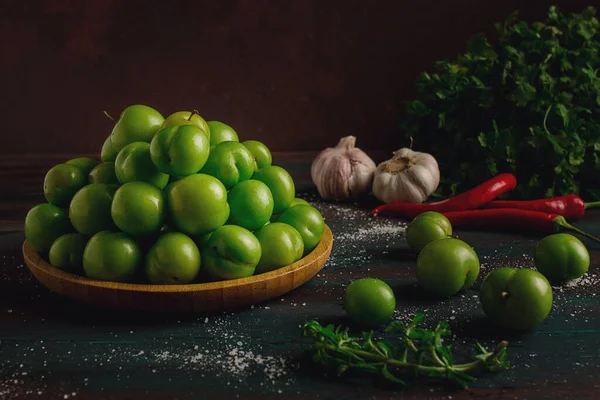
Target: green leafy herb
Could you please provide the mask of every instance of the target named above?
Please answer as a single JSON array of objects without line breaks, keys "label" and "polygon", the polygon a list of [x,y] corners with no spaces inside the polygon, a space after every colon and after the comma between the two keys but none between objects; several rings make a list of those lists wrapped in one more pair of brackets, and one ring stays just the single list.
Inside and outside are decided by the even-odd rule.
[{"label": "green leafy herb", "polygon": [[589,7],[579,14],[562,15],[556,7],[550,7],[546,21],[529,24],[518,19],[515,12],[502,24],[496,24],[497,37],[492,44],[484,35],[477,35],[467,43],[467,52],[454,62],[442,61],[435,63],[433,72],[421,74],[417,80],[417,99],[408,103],[401,125],[407,137],[414,137],[416,147],[434,154],[443,172],[443,178],[436,195],[445,197],[470,188],[500,172],[513,172],[519,183],[515,194],[523,199],[577,193],[591,200],[600,198],[597,180],[600,162],[600,25],[595,16],[595,8]]},{"label": "green leafy herb", "polygon": [[309,348],[313,361],[335,370],[340,375],[350,369],[376,374],[394,383],[405,385],[404,376],[412,375],[447,379],[464,388],[476,379],[470,372],[483,368],[492,371],[502,368],[508,368],[508,361],[505,362],[507,342],[502,341],[490,352],[477,342],[477,353],[471,362],[460,364],[454,362],[451,346],[444,343],[444,338],[451,334],[446,321],[441,322],[431,331],[420,326],[425,316],[419,312],[408,325],[398,321],[392,322],[386,329],[387,333],[401,333],[395,342],[373,339],[374,331],[363,332],[360,338],[350,336],[348,328],[331,325],[323,326],[315,321],[305,322],[302,336],[314,339]]}]

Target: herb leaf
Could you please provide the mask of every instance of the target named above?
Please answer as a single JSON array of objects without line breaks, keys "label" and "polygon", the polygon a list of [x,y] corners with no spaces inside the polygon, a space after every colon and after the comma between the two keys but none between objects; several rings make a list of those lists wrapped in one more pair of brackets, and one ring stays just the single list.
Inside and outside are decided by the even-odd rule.
[{"label": "herb leaf", "polygon": [[441,61],[434,63],[433,70],[421,74],[416,80],[417,98],[408,103],[400,125],[406,137],[413,137],[417,148],[434,154],[444,175],[434,197],[447,197],[468,189],[501,172],[513,172],[520,183],[513,195],[522,199],[576,193],[589,200],[600,200],[597,181],[600,135],[600,25],[591,6],[579,13],[563,14],[552,5],[545,21],[532,23],[520,20],[516,11],[502,23],[496,24],[497,38],[492,44],[483,34],[475,35],[466,45],[466,52],[454,61]]}]

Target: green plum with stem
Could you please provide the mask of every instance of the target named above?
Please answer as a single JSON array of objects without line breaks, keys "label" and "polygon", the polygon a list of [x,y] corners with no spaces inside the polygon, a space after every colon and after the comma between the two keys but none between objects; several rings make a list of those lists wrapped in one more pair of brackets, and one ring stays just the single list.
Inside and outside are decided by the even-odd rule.
[{"label": "green plum with stem", "polygon": [[490,272],[483,281],[480,290],[479,297],[484,312],[495,324],[507,329],[518,330],[528,330],[532,329],[544,321],[551,311],[553,300],[552,288],[546,277],[535,270],[523,268],[500,267]]},{"label": "green plum with stem", "polygon": [[196,109],[192,111],[181,111],[175,112],[169,115],[165,120],[162,126],[162,128],[173,126],[185,125],[189,125],[196,126],[202,130],[205,134],[210,143],[211,134],[210,129],[205,119],[201,117]]},{"label": "green plum with stem", "polygon": [[[131,143],[136,142],[145,142],[149,143],[161,127],[165,120],[163,116],[156,110],[150,106],[136,104],[126,107],[121,113],[119,119],[114,126],[110,136],[112,151],[118,153],[122,148]],[[104,158],[101,161],[113,161]]]}]

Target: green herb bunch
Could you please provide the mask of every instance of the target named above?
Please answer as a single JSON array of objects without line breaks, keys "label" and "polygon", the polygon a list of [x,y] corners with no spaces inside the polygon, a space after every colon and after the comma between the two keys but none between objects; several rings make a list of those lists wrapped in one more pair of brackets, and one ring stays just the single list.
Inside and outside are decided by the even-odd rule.
[{"label": "green herb bunch", "polygon": [[521,199],[576,193],[591,200],[600,198],[598,175],[600,170],[600,31],[594,8],[590,7],[579,14],[562,15],[555,7],[550,7],[547,20],[530,24],[517,18],[515,12],[502,24],[496,24],[497,40],[492,44],[481,34],[468,41],[466,53],[455,62],[442,61],[435,63],[433,73],[423,72],[417,80],[417,99],[408,103],[401,125],[406,137],[414,137],[418,150],[431,152],[438,160],[443,177],[436,195],[446,197],[468,189],[501,172],[513,172],[520,183],[515,192]]},{"label": "green herb bunch", "polygon": [[453,359],[451,346],[444,344],[443,338],[451,334],[446,321],[441,322],[431,331],[419,326],[424,319],[424,314],[418,313],[408,325],[398,321],[393,322],[385,329],[387,333],[402,332],[395,342],[373,339],[373,331],[364,332],[360,338],[350,337],[348,328],[331,325],[323,326],[314,320],[304,323],[303,336],[314,339],[309,348],[313,361],[335,370],[339,376],[349,369],[358,370],[377,375],[397,384],[405,385],[404,376],[420,376],[446,379],[464,388],[477,379],[470,373],[479,369],[494,371],[501,368],[508,368],[508,363],[505,359],[507,342],[500,342],[493,351],[488,351],[477,342],[477,353],[469,363],[456,364]]}]

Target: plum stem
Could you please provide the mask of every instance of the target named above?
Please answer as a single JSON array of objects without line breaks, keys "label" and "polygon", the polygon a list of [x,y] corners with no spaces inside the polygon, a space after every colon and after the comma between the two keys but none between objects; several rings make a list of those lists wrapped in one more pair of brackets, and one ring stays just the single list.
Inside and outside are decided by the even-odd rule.
[{"label": "plum stem", "polygon": [[116,122],[114,118],[106,111],[104,110],[103,112],[108,118],[114,122]]},{"label": "plum stem", "polygon": [[199,111],[194,109],[190,114],[190,115],[187,120],[187,121],[191,121],[192,117],[195,115],[199,115]]}]

